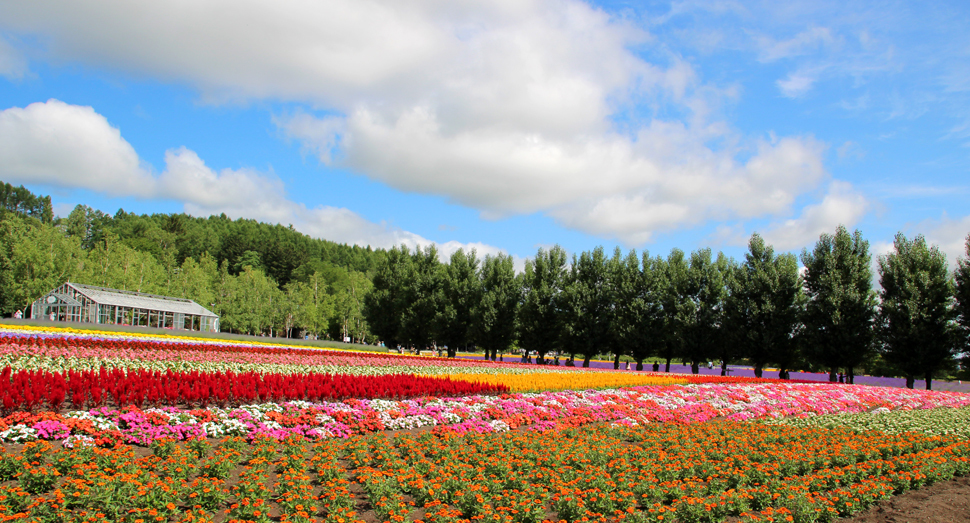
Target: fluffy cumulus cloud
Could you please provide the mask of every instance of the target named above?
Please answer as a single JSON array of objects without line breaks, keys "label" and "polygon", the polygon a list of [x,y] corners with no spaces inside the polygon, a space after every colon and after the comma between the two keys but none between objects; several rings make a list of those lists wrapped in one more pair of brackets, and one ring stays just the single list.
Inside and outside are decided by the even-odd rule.
[{"label": "fluffy cumulus cloud", "polygon": [[762,236],[777,249],[786,250],[812,245],[822,233],[832,233],[840,224],[850,228],[860,220],[870,205],[869,201],[846,182],[832,182],[821,202],[804,207],[799,217],[774,225]]},{"label": "fluffy cumulus cloud", "polygon": [[[654,234],[716,220],[789,216],[797,199],[816,190],[828,178],[821,161],[823,146],[809,136],[790,136],[768,141],[742,136],[716,117],[718,100],[731,97],[730,90],[704,84],[688,62],[656,45],[646,31],[578,0],[414,1],[349,0],[262,2],[208,1],[136,3],[114,0],[68,3],[37,0],[0,5],[0,19],[8,30],[44,36],[45,52],[56,60],[76,60],[188,83],[197,87],[208,102],[273,98],[306,104],[303,110],[274,117],[283,133],[318,154],[322,162],[348,168],[403,191],[442,195],[451,201],[480,210],[486,219],[542,211],[567,227],[630,244],[643,244]],[[247,172],[206,173],[188,151],[172,151],[165,176],[191,178],[205,185],[236,178],[241,192],[258,178]],[[766,41],[764,61],[776,60],[832,43],[834,37],[826,29],[814,29],[789,41]],[[794,95],[811,88],[811,79],[792,77],[783,88]],[[665,118],[641,118],[645,107],[664,107]],[[661,58],[652,64],[633,50],[646,48]],[[205,208],[236,205],[228,201],[190,203]],[[339,220],[340,216],[323,209],[326,219]]]},{"label": "fluffy cumulus cloud", "polygon": [[[168,199],[182,202],[189,214],[201,216],[224,213],[233,218],[243,217],[274,223],[289,223],[305,234],[338,242],[388,248],[400,244],[415,248],[433,243],[419,235],[370,221],[345,208],[323,207],[309,208],[288,199],[282,182],[272,174],[249,169],[214,171],[193,151],[184,147],[166,151],[165,170],[157,174],[144,167],[134,149],[108,121],[90,107],[71,105],[55,99],[21,108],[10,108],[0,112],[0,165],[6,181],[88,189],[116,196],[131,196],[147,199]],[[482,254],[495,254],[501,251],[489,245],[449,242],[439,245],[444,257],[461,248],[475,249]]]},{"label": "fluffy cumulus cloud", "polygon": [[938,246],[947,256],[951,270],[955,267],[958,259],[962,258],[966,259],[968,255],[966,248],[970,226],[970,216],[964,216],[956,219],[945,215],[938,220],[929,220],[922,223],[918,228],[919,232],[924,234],[929,244]]},{"label": "fluffy cumulus cloud", "polygon": [[115,195],[148,196],[154,192],[154,181],[140,162],[138,155],[128,142],[122,138],[119,130],[111,126],[105,118],[89,107],[71,105],[52,99],[45,103],[35,103],[23,108],[13,107],[0,112],[0,161],[6,181],[21,183],[42,183],[72,187],[83,187]]}]

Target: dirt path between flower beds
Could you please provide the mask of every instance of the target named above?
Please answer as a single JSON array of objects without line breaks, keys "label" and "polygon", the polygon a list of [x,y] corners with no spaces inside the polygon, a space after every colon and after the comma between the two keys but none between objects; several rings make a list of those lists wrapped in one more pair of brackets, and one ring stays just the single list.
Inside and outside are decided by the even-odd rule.
[{"label": "dirt path between flower beds", "polygon": [[840,519],[839,522],[864,523],[909,523],[913,522],[934,523],[970,522],[970,476],[963,476],[950,481],[938,483],[918,490],[909,491],[878,503],[867,510],[852,517]]}]

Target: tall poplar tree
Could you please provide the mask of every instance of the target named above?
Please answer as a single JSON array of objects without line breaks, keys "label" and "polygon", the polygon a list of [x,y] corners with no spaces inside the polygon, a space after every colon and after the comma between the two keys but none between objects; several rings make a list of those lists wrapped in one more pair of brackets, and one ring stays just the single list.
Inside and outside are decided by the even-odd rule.
[{"label": "tall poplar tree", "polygon": [[411,279],[413,271],[409,249],[403,245],[391,249],[379,260],[373,280],[373,289],[365,298],[364,315],[372,331],[390,348],[396,348],[403,340],[401,334],[402,324],[407,297],[407,283]]},{"label": "tall poplar tree", "polygon": [[435,245],[431,244],[422,249],[416,249],[411,257],[411,267],[410,278],[403,282],[405,286],[403,309],[401,324],[401,337],[407,344],[420,350],[431,346],[436,343],[434,323],[444,305],[443,286],[445,274]]},{"label": "tall poplar tree", "polygon": [[957,334],[957,350],[964,354],[963,366],[964,370],[970,368],[970,235],[966,237],[965,252],[965,257],[960,258],[955,273],[955,300],[956,320],[959,327]]},{"label": "tall poplar tree", "polygon": [[448,357],[455,358],[458,348],[467,346],[471,341],[472,312],[481,299],[481,289],[478,272],[480,263],[474,249],[467,253],[460,249],[450,256],[450,261],[442,273],[442,303],[435,321],[438,342],[447,346]]},{"label": "tall poplar tree", "polygon": [[756,233],[750,239],[744,262],[734,271],[729,283],[730,290],[726,310],[726,329],[734,340],[724,340],[723,343],[736,342],[740,354],[752,362],[756,377],[762,377],[763,368],[771,361],[780,366],[780,376],[784,377],[796,357],[794,336],[799,319],[798,296],[801,291],[801,282],[795,257],[790,254],[775,255],[773,249]]},{"label": "tall poplar tree", "polygon": [[931,389],[933,376],[951,364],[957,348],[954,325],[955,311],[951,305],[954,290],[950,278],[945,255],[935,246],[928,247],[924,237],[919,235],[910,241],[900,232],[895,239],[893,252],[879,258],[880,283],[882,287],[880,317],[880,335],[886,360],[899,369],[906,377],[908,387],[912,389],[916,376],[924,377],[927,390]]},{"label": "tall poplar tree", "polygon": [[725,280],[730,264],[727,258],[720,252],[715,260],[710,249],[703,249],[692,252],[688,263],[682,252],[675,250],[668,261],[671,277],[670,294],[665,309],[670,324],[669,339],[673,344],[675,355],[690,363],[693,374],[698,374],[700,363],[708,360],[716,355],[715,347],[721,342],[721,330],[726,289]]},{"label": "tall poplar tree", "polygon": [[566,252],[557,245],[547,251],[542,248],[538,250],[535,259],[526,261],[525,270],[522,281],[524,295],[518,318],[519,340],[523,349],[537,352],[540,359],[553,349],[562,349],[561,341],[563,325],[562,303],[563,299],[562,293],[566,275]]},{"label": "tall poplar tree", "polygon": [[494,361],[499,351],[506,352],[510,347],[514,339],[517,309],[521,298],[521,288],[515,274],[513,259],[510,255],[501,254],[494,256],[486,256],[480,272],[481,296],[478,304],[472,312],[472,336],[476,344],[485,350],[486,357]]},{"label": "tall poplar tree", "polygon": [[578,258],[574,256],[572,265],[565,288],[563,304],[564,318],[563,325],[566,345],[572,354],[579,353],[584,355],[583,367],[588,367],[593,356],[600,352],[617,352],[616,339],[612,332],[615,300],[607,266],[607,260],[602,247],[597,247],[592,251],[582,253]]},{"label": "tall poplar tree", "polygon": [[876,297],[872,290],[871,256],[868,250],[869,244],[857,229],[851,236],[844,226],[839,226],[834,235],[822,234],[812,251],[803,250],[801,258],[806,270],[805,287],[808,297],[803,318],[806,358],[828,370],[830,382],[836,381],[836,374],[840,368],[846,368],[850,384],[854,379],[854,369],[865,361],[873,347],[875,308]]}]

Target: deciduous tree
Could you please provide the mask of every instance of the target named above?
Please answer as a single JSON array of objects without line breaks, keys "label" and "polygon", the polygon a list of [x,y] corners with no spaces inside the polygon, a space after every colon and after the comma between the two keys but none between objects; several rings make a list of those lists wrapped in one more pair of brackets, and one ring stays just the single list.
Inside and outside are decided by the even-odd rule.
[{"label": "deciduous tree", "polygon": [[811,361],[829,370],[829,379],[834,382],[839,368],[846,368],[850,384],[854,379],[854,369],[861,364],[872,351],[873,343],[876,298],[872,290],[871,257],[868,250],[869,244],[857,230],[851,236],[844,226],[839,226],[834,235],[822,234],[812,251],[803,250],[801,258],[805,268],[805,290],[808,297],[803,318],[805,355]]},{"label": "deciduous tree", "polygon": [[669,259],[671,282],[669,295],[665,309],[670,325],[667,338],[674,344],[676,355],[691,363],[692,373],[698,374],[700,363],[708,360],[716,354],[715,348],[721,340],[720,332],[723,319],[724,300],[726,296],[725,277],[729,269],[729,260],[720,252],[715,260],[710,249],[703,249],[692,252],[689,264],[681,252],[675,250]]},{"label": "deciduous tree", "polygon": [[476,344],[485,350],[486,357],[494,361],[499,351],[505,353],[510,347],[515,337],[516,314],[522,295],[521,288],[516,278],[512,257],[504,254],[493,256],[486,256],[480,272],[481,297],[472,314],[472,333]]},{"label": "deciduous tree", "polygon": [[475,250],[466,253],[462,248],[451,254],[449,264],[443,268],[442,295],[442,303],[435,321],[436,338],[439,343],[447,346],[448,357],[455,358],[458,348],[466,347],[471,341],[472,312],[481,299],[481,287],[479,279],[479,262]]},{"label": "deciduous tree", "polygon": [[562,349],[561,341],[563,325],[562,295],[566,274],[566,252],[557,245],[547,250],[540,248],[534,260],[527,260],[523,277],[523,301],[518,318],[519,341],[524,350],[537,352],[540,359],[553,350]]},{"label": "deciduous tree", "polygon": [[773,249],[756,233],[750,239],[744,262],[734,271],[728,281],[729,292],[726,304],[725,317],[726,336],[725,343],[735,342],[741,355],[752,362],[756,377],[762,377],[763,368],[771,361],[780,366],[780,374],[782,378],[796,358],[795,335],[799,319],[798,297],[802,286],[795,257],[790,254],[775,255]]},{"label": "deciduous tree", "polygon": [[957,334],[957,350],[964,353],[963,369],[970,369],[970,236],[968,234],[965,245],[965,257],[961,257],[958,261],[958,265],[955,271],[955,302],[956,320],[959,327]]},{"label": "deciduous tree", "polygon": [[923,236],[919,235],[910,241],[900,232],[895,239],[893,252],[879,258],[880,283],[882,287],[880,314],[880,338],[886,359],[906,376],[908,387],[912,388],[916,376],[923,376],[929,391],[934,374],[952,364],[957,347],[953,321],[956,315],[951,303],[953,290],[945,256],[936,246],[928,247]]},{"label": "deciduous tree", "polygon": [[364,315],[371,329],[388,347],[395,348],[402,342],[402,325],[407,299],[407,285],[413,272],[411,255],[407,247],[403,245],[388,250],[378,263],[373,280],[373,291],[365,297]]},{"label": "deciduous tree", "polygon": [[614,328],[614,295],[603,247],[597,247],[592,251],[584,251],[579,257],[574,256],[563,294],[563,333],[566,347],[574,354],[578,353],[584,356],[583,367],[588,367],[592,357],[601,352],[618,352]]}]

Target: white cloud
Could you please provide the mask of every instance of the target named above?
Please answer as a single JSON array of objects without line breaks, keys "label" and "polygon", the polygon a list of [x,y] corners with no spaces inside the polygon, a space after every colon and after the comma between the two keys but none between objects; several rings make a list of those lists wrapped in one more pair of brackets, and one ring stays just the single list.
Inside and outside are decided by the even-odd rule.
[{"label": "white cloud", "polygon": [[[341,0],[267,3],[215,0],[180,3],[137,3],[109,0],[65,4],[51,0],[0,4],[0,24],[22,33],[43,35],[47,54],[55,60],[76,60],[188,83],[210,101],[273,99],[306,103],[327,114],[320,119],[305,111],[274,118],[280,129],[328,164],[342,165],[403,191],[440,195],[494,218],[520,213],[544,212],[568,227],[633,244],[645,243],[657,230],[672,230],[709,220],[785,215],[799,196],[814,189],[826,176],[821,160],[821,145],[809,137],[788,137],[769,144],[740,136],[717,117],[717,103],[737,91],[702,84],[691,63],[666,50],[664,63],[649,63],[630,49],[650,43],[650,34],[579,0],[417,1]],[[680,119],[652,119],[619,133],[613,119],[643,105],[671,106]],[[826,29],[814,29],[790,42],[775,42],[774,57],[825,41]],[[172,152],[170,176],[203,176],[186,153]],[[810,89],[811,81],[792,79],[783,89],[793,93]],[[245,171],[215,174],[253,181]]]},{"label": "white cloud", "polygon": [[27,59],[16,49],[0,33],[0,76],[3,76],[10,80],[18,80],[24,77],[28,71]]},{"label": "white cloud", "polygon": [[833,233],[840,224],[850,229],[860,220],[871,205],[864,196],[853,189],[851,185],[845,182],[834,181],[830,184],[827,194],[820,203],[804,207],[799,217],[785,221],[769,228],[762,236],[778,250],[790,250],[812,245],[822,233]]},{"label": "white cloud", "polygon": [[814,51],[823,46],[830,46],[836,43],[836,39],[829,28],[815,26],[808,29],[787,40],[777,40],[769,36],[762,35],[754,38],[759,48],[759,60],[766,62],[772,62],[777,60],[806,54]]},{"label": "white cloud", "polygon": [[45,34],[52,58],[86,61],[186,81],[202,89],[209,100],[277,98],[313,102],[346,111],[364,101],[378,101],[388,110],[412,107],[416,101],[433,99],[455,126],[468,119],[536,126],[552,131],[586,130],[589,124],[602,125],[609,95],[621,96],[636,77],[651,86],[663,81],[663,72],[635,58],[625,47],[646,38],[640,31],[576,0],[510,0],[455,3],[444,0],[413,2],[354,0],[255,2],[200,1],[187,3],[131,3],[120,0],[106,0],[76,3],[41,0],[0,6],[2,24],[16,31]]},{"label": "white cloud", "polygon": [[784,96],[791,98],[797,98],[807,93],[813,86],[817,80],[817,76],[809,71],[800,70],[791,73],[784,79],[777,80],[776,84],[779,88]]},{"label": "white cloud", "polygon": [[923,233],[929,244],[938,246],[947,256],[951,270],[956,267],[956,263],[959,258],[968,258],[965,247],[967,238],[970,233],[970,215],[959,218],[951,218],[945,214],[938,220],[928,220],[923,222],[917,227],[916,233]]},{"label": "white cloud", "polygon": [[52,99],[45,103],[33,103],[24,108],[13,107],[0,112],[0,161],[6,182],[36,183],[89,188],[113,195],[147,196],[154,192],[154,181],[146,169],[141,166],[137,152],[122,138],[119,130],[111,126],[105,118],[90,107],[71,105]]},{"label": "white cloud", "polygon": [[165,157],[166,169],[157,180],[158,189],[153,197],[170,198],[184,203],[193,214],[218,214],[222,212],[234,217],[244,216],[276,223],[285,223],[291,213],[287,208],[291,203],[285,198],[283,184],[277,178],[249,169],[225,169],[217,173],[208,167],[195,152],[183,147],[167,151]]},{"label": "white cloud", "polygon": [[[199,216],[224,213],[233,218],[248,218],[273,223],[291,224],[303,233],[337,242],[387,248],[402,244],[412,248],[433,243],[419,235],[383,224],[374,223],[348,209],[323,206],[308,208],[287,198],[282,182],[272,174],[249,169],[214,171],[195,152],[184,147],[167,151],[165,157],[166,169],[156,176],[143,167],[135,150],[107,120],[91,108],[66,104],[56,100],[0,111],[0,170],[8,182],[39,184],[88,189],[113,196],[129,196],[147,199],[169,199],[182,202],[187,213]],[[497,254],[501,249],[478,243],[464,244],[453,241],[439,244],[445,257],[459,248],[475,248],[482,254]],[[65,216],[72,209],[57,206],[58,215]]]},{"label": "white cloud", "polygon": [[[491,129],[470,129],[460,134],[446,134],[435,113],[422,107],[388,123],[369,111],[359,111],[344,120],[344,163],[402,191],[443,194],[455,202],[481,210],[485,217],[496,218],[515,213],[546,212],[565,226],[603,237],[617,238],[630,245],[644,244],[656,230],[670,230],[715,218],[750,217],[787,212],[797,196],[813,187],[826,176],[821,157],[824,146],[812,138],[785,138],[772,143],[763,142],[752,145],[752,157],[742,164],[735,159],[739,149],[711,150],[704,141],[726,135],[718,126],[698,130],[679,123],[654,122],[633,138],[610,133],[580,140],[556,139],[538,134],[498,132]],[[314,145],[314,136],[324,136],[325,142],[331,140],[329,130],[335,127],[332,117],[320,119],[316,126],[304,114],[290,120],[277,120],[286,134],[322,151],[323,160],[330,161],[325,144]]]}]

